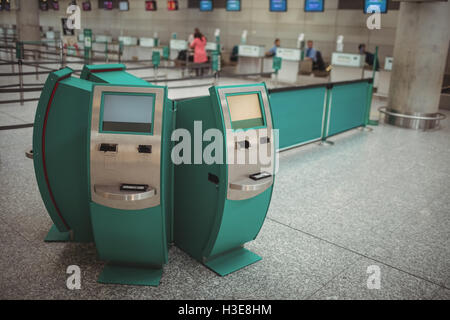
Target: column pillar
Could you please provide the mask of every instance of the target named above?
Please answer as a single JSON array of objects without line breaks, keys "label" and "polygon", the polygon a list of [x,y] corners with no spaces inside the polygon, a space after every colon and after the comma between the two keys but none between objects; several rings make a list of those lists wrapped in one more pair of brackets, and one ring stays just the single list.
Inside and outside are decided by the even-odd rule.
[{"label": "column pillar", "polygon": [[385,122],[399,126],[417,129],[430,129],[438,125],[440,121],[427,119],[407,118],[398,115],[408,115],[418,117],[438,118],[439,101],[449,43],[449,25],[450,7],[448,2],[436,1],[417,2],[412,0],[401,3],[397,27],[394,51],[394,63],[391,78],[387,111],[391,113],[386,115]]},{"label": "column pillar", "polygon": [[38,1],[25,1],[21,0],[19,5],[20,7],[16,12],[16,19],[17,37],[19,41],[39,41],[40,39],[39,9]]}]

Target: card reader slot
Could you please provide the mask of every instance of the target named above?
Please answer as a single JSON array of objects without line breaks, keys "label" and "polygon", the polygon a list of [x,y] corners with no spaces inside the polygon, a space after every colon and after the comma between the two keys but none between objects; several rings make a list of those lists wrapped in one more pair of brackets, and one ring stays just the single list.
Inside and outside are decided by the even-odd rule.
[{"label": "card reader slot", "polygon": [[236,149],[249,149],[251,146],[250,142],[247,140],[243,140],[245,141],[240,141],[236,142]]},{"label": "card reader slot", "polygon": [[138,148],[138,152],[141,153],[148,154],[152,153],[152,146],[150,145],[139,145]]},{"label": "card reader slot", "polygon": [[256,173],[249,176],[249,178],[255,181],[256,181],[271,177],[272,175],[270,173],[266,172],[259,172],[261,173]]},{"label": "card reader slot", "polygon": [[123,184],[120,186],[120,190],[123,191],[129,191],[144,192],[148,190],[149,186],[145,184]]},{"label": "card reader slot", "polygon": [[103,143],[101,145],[100,143],[99,151],[104,152],[117,152],[117,144],[113,144]]},{"label": "card reader slot", "polygon": [[219,184],[219,178],[218,176],[211,173],[208,173],[208,181],[209,181],[217,185]]},{"label": "card reader slot", "polygon": [[152,188],[147,185],[133,185],[136,186],[146,186],[146,191],[132,190],[122,190],[122,186],[134,186],[130,185],[122,184],[124,185],[94,185],[94,190],[95,194],[99,196],[110,200],[129,201],[136,201],[145,200],[156,196],[156,189]]},{"label": "card reader slot", "polygon": [[266,144],[270,143],[270,138],[268,137],[261,137],[260,140],[260,144]]}]

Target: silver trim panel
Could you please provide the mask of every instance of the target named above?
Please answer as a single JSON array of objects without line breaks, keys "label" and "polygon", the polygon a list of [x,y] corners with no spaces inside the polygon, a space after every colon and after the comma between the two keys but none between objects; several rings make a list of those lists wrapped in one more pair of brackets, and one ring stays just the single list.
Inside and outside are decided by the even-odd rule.
[{"label": "silver trim panel", "polygon": [[[225,88],[218,88],[218,93],[226,131],[226,149],[228,169],[227,199],[232,200],[243,200],[252,198],[260,194],[269,188],[274,182],[273,176],[267,179],[263,186],[257,188],[251,187],[240,187],[241,181],[251,180],[249,176],[263,171],[267,171],[272,174],[275,166],[275,153],[274,146],[273,127],[269,102],[267,91],[264,85],[259,85],[255,86],[249,86]],[[250,93],[257,92],[261,95],[263,106],[263,110],[265,114],[266,126],[265,128],[252,129],[248,130],[256,131],[257,134],[248,138],[251,148],[245,150],[246,159],[248,159],[250,151],[260,147],[261,138],[268,138],[268,143],[264,145],[270,153],[271,163],[263,166],[261,163],[249,164],[236,164],[236,137],[232,129],[231,121],[226,96],[227,94],[244,93]]]},{"label": "silver trim panel", "polygon": [[[90,149],[90,176],[92,201],[107,207],[126,210],[137,210],[154,207],[160,205],[161,183],[160,179],[161,173],[161,148],[162,118],[165,96],[164,87],[136,87],[101,85],[96,85],[93,92]],[[103,92],[132,93],[142,93],[155,94],[155,98],[153,114],[153,135],[112,133],[99,132],[101,100]],[[124,183],[129,184],[148,185],[156,194],[130,196],[141,201],[131,201],[123,194],[106,196],[95,191],[95,186],[119,186]],[[101,152],[98,147],[103,143],[110,144],[117,144],[117,152]],[[152,145],[152,154],[138,153],[139,145]]]},{"label": "silver trim panel", "polygon": [[234,183],[230,183],[229,185],[230,189],[243,191],[246,192],[264,190],[271,186],[274,180],[270,178],[266,178],[263,182],[251,180],[252,179],[247,179]]}]

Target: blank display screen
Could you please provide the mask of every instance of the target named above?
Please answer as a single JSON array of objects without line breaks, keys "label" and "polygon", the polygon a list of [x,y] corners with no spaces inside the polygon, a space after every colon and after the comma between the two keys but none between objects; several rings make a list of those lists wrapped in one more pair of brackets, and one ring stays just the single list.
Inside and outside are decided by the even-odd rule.
[{"label": "blank display screen", "polygon": [[227,97],[227,101],[230,112],[230,116],[232,124],[232,129],[244,129],[263,126],[264,122],[262,114],[260,100],[259,95],[255,93],[256,94],[232,95]]},{"label": "blank display screen", "polygon": [[152,125],[152,119],[154,103],[154,95],[132,95],[110,94],[105,94],[103,97],[103,115],[102,130],[105,131],[124,132],[147,133],[151,133]]}]

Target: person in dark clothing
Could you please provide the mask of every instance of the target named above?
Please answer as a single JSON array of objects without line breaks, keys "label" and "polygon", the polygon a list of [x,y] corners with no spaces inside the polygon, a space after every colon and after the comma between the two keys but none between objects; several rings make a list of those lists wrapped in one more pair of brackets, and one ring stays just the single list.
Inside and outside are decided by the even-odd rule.
[{"label": "person in dark clothing", "polygon": [[238,62],[238,53],[239,49],[238,49],[239,47],[238,46],[234,46],[230,55],[230,61],[233,62]]},{"label": "person in dark clothing", "polygon": [[[367,51],[366,52],[366,48],[365,44],[360,44],[358,47],[360,54],[366,55],[365,56],[365,63],[369,64],[368,65],[373,67],[375,61],[375,55]],[[377,57],[376,62],[375,70],[378,71],[379,71],[379,61]]]}]

